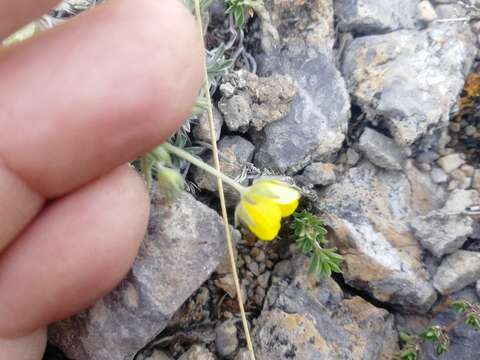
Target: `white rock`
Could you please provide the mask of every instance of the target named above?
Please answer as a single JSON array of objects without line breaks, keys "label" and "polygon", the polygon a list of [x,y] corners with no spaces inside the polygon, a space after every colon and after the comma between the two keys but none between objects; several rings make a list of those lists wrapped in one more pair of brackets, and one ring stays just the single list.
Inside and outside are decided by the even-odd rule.
[{"label": "white rock", "polygon": [[419,2],[418,5],[418,14],[417,16],[418,20],[426,22],[430,22],[436,19],[438,16],[433,6],[430,1],[426,0],[424,0]]},{"label": "white rock", "polygon": [[453,153],[442,157],[437,160],[437,164],[447,173],[449,173],[463,165],[466,162],[460,153]]},{"label": "white rock", "polygon": [[480,280],[480,252],[467,251],[463,250],[460,250],[455,253],[446,257],[441,263],[434,277],[433,285],[442,295],[446,295],[462,289],[467,286],[479,280]]}]

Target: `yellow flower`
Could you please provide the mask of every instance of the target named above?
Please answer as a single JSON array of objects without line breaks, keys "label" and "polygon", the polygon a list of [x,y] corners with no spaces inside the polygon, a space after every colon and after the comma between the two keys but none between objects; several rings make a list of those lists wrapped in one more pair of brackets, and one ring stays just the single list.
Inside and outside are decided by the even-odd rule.
[{"label": "yellow flower", "polygon": [[235,213],[236,219],[244,223],[260,240],[271,241],[276,237],[281,227],[281,218],[286,217],[292,214],[298,206],[300,195],[299,191],[289,185],[273,179],[263,179],[257,181],[243,192]]}]

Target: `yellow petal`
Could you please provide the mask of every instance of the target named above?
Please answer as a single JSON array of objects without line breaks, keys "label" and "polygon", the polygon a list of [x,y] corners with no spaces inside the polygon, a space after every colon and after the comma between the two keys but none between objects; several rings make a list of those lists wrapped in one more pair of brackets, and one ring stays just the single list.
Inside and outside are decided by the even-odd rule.
[{"label": "yellow petal", "polygon": [[243,199],[239,205],[239,208],[237,213],[239,217],[258,238],[265,241],[271,241],[276,237],[280,229],[281,223],[281,209],[276,203],[270,200],[257,198],[254,202]]},{"label": "yellow petal", "polygon": [[257,198],[267,198],[278,204],[281,210],[281,216],[284,217],[290,216],[296,209],[298,207],[300,195],[299,191],[289,185],[276,180],[261,179],[253,184],[250,189],[250,196],[253,196]]},{"label": "yellow petal", "polygon": [[283,217],[287,217],[293,214],[298,206],[300,201],[296,200],[292,202],[287,204],[278,204],[281,210],[281,216]]}]

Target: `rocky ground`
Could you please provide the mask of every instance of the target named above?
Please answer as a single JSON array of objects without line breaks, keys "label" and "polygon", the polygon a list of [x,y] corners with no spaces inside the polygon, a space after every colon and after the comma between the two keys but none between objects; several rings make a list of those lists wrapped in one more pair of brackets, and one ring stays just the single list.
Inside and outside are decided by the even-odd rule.
[{"label": "rocky ground", "polygon": [[[399,349],[399,331],[418,333],[432,324],[448,325],[455,318],[448,305],[454,299],[465,299],[477,305],[480,301],[480,211],[475,210],[480,203],[480,122],[476,111],[480,104],[480,74],[477,62],[480,1],[356,0],[267,0],[227,54],[237,56],[236,68],[220,81],[213,96],[223,171],[246,182],[263,174],[282,175],[305,190],[304,206],[322,217],[328,226],[330,243],[344,255],[343,275],[328,279],[313,278],[306,273],[306,257],[296,251],[287,227],[273,244],[258,242],[248,234],[236,231],[237,261],[257,355],[259,360],[391,360]],[[148,234],[132,271],[116,290],[85,312],[50,327],[49,339],[52,345],[45,359],[104,360],[179,360],[248,359],[232,278],[225,256],[224,234],[217,207],[215,179],[195,169],[188,174],[196,194],[186,194],[174,201],[165,201],[152,190],[152,214]],[[480,360],[480,333],[462,324],[452,329],[450,351],[440,359]],[[213,47],[230,39],[232,27],[221,1],[212,4],[208,43]],[[210,162],[206,117],[197,119],[189,134],[191,144],[206,148],[202,156]],[[424,345],[420,359],[435,359],[434,348]],[[235,194],[227,191],[229,205],[235,205]]]}]

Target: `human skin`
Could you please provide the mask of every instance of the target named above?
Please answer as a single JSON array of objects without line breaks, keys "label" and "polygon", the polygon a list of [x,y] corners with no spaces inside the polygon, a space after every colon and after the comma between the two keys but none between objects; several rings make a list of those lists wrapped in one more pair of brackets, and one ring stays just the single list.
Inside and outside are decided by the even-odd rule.
[{"label": "human skin", "polygon": [[[130,268],[146,229],[149,210],[149,199],[143,181],[126,163],[164,141],[188,116],[202,80],[203,45],[193,18],[178,0],[112,0],[28,41],[0,51],[0,359],[37,360],[42,358],[46,342],[46,326],[50,323],[70,316],[90,305],[113,289]],[[44,0],[0,0],[0,39],[52,8],[58,1]]]}]

